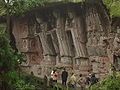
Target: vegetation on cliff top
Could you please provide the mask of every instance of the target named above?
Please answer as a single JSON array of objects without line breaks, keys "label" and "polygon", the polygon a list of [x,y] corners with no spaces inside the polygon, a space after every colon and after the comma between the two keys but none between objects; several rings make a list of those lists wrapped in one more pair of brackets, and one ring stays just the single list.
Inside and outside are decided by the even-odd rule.
[{"label": "vegetation on cliff top", "polygon": [[104,3],[108,9],[110,13],[111,17],[119,17],[120,15],[120,0],[103,0],[104,2]]},{"label": "vegetation on cliff top", "polygon": [[[47,3],[57,2],[61,2],[65,3],[69,2],[73,2],[77,3],[78,2],[82,2],[86,0],[0,0],[0,16],[5,15],[8,11],[9,9],[9,13],[12,14],[19,14],[30,10],[35,7],[42,6],[43,6]],[[110,14],[112,17],[115,16],[120,16],[120,0],[103,0],[104,3],[110,12]]]},{"label": "vegetation on cliff top", "polygon": [[20,14],[24,12],[28,11],[36,7],[43,6],[45,6],[46,3],[61,2],[65,3],[68,2],[80,2],[84,0],[0,0],[0,16],[5,15],[8,11],[9,9],[10,14]]}]

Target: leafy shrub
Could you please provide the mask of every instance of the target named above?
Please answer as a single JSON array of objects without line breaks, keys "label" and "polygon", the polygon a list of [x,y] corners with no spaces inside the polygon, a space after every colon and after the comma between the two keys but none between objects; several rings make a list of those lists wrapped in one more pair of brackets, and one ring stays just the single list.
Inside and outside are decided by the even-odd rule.
[{"label": "leafy shrub", "polygon": [[35,88],[35,90],[46,90],[43,88],[47,88],[48,87],[44,87],[44,83],[43,79],[42,79],[38,77],[32,76],[34,75],[29,75],[25,73],[23,74],[22,72],[21,77],[25,82],[25,83],[29,83],[29,84],[34,86]]},{"label": "leafy shrub", "polygon": [[108,76],[107,78],[100,82],[96,84],[91,87],[91,90],[120,90],[120,76],[118,75],[113,76],[115,75],[110,75],[112,76]]},{"label": "leafy shrub", "polygon": [[0,30],[0,90],[17,90],[15,89],[22,90],[35,90],[34,85],[30,85],[29,83],[25,83],[25,80],[20,77],[19,72],[20,72],[19,67],[20,69],[19,65],[23,60],[22,54],[12,49],[9,43],[9,39],[8,39],[6,34],[3,32],[2,31],[1,27]]},{"label": "leafy shrub", "polygon": [[15,85],[15,89],[18,90],[35,90],[35,86],[33,85],[28,84],[30,83],[26,84],[25,81],[21,80],[20,80],[19,79]]}]

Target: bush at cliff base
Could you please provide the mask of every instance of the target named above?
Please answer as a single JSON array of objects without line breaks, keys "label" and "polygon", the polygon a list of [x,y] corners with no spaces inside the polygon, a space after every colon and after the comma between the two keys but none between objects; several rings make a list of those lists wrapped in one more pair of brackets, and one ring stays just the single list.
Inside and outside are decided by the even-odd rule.
[{"label": "bush at cliff base", "polygon": [[101,81],[98,83],[92,86],[91,86],[90,90],[120,90],[120,73],[118,74],[109,76],[105,79],[102,81]]}]

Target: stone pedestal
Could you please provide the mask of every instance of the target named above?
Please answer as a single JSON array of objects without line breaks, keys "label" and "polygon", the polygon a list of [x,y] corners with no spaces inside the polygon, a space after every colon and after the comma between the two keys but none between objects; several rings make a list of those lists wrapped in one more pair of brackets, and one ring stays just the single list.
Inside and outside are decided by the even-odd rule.
[{"label": "stone pedestal", "polygon": [[48,55],[44,56],[44,59],[41,65],[42,69],[42,73],[41,73],[43,77],[45,75],[50,76],[51,71],[52,71],[55,66],[56,62],[56,56],[55,56]]},{"label": "stone pedestal", "polygon": [[71,67],[72,63],[72,58],[68,56],[65,56],[61,57],[61,66],[67,67]]},{"label": "stone pedestal", "polygon": [[45,58],[44,59],[45,65],[49,66],[53,65],[52,66],[56,64],[56,56],[47,55],[43,57]]},{"label": "stone pedestal", "polygon": [[[88,58],[75,58],[76,62],[76,64],[74,64],[74,69],[77,75],[78,74],[88,75],[90,70],[91,70],[91,68],[90,63]],[[76,66],[77,66],[77,67],[76,68]]]}]

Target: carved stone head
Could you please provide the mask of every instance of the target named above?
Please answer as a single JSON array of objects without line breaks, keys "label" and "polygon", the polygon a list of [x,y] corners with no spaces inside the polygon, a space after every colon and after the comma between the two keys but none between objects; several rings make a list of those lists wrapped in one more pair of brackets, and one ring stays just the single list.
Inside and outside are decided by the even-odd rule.
[{"label": "carved stone head", "polygon": [[72,12],[68,12],[68,15],[70,19],[73,19],[74,17],[74,12],[70,11]]}]

